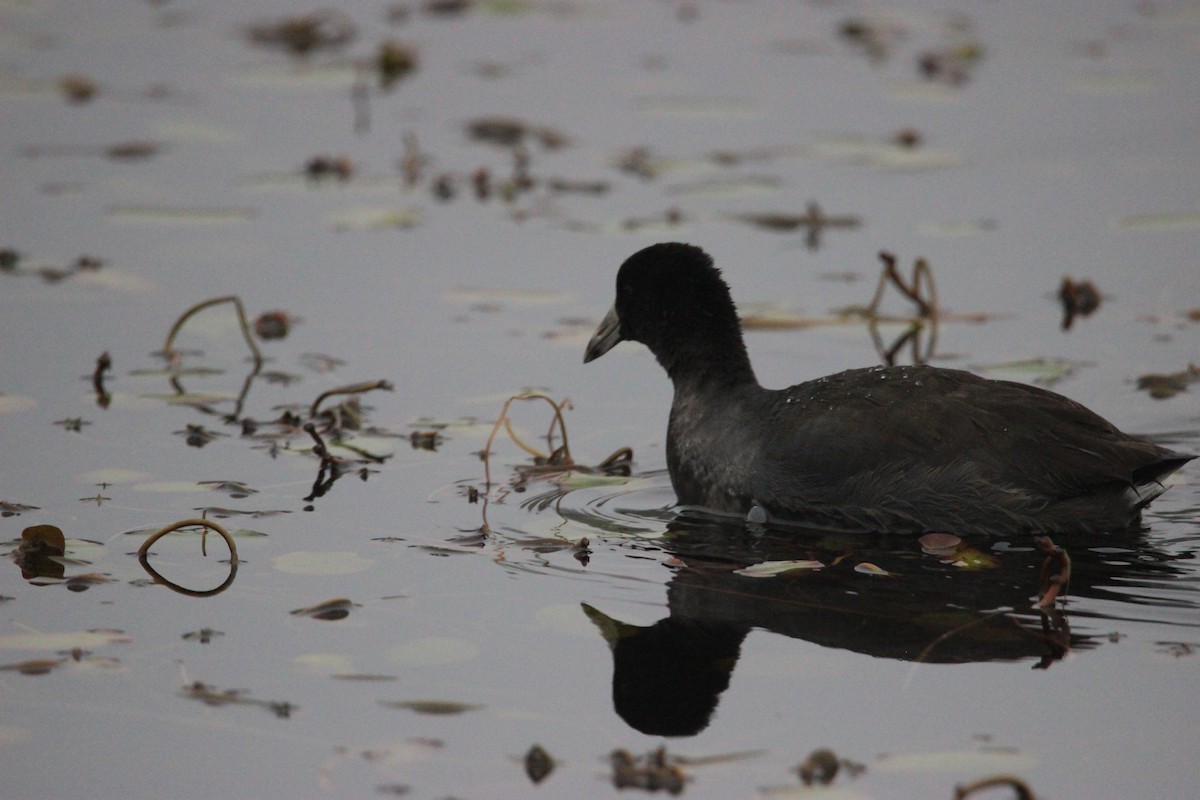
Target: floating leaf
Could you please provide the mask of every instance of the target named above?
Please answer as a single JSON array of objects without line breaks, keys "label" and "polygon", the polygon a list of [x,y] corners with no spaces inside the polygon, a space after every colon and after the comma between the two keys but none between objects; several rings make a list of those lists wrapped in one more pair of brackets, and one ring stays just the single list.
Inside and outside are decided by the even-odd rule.
[{"label": "floating leaf", "polygon": [[524,767],[527,775],[534,784],[538,784],[552,772],[556,765],[555,761],[545,749],[535,743],[526,754],[523,760]]},{"label": "floating leaf", "polygon": [[820,160],[863,164],[890,171],[909,172],[926,171],[956,167],[966,162],[960,154],[923,147],[911,148],[895,142],[871,140],[865,137],[845,136],[836,136],[820,140],[812,145],[811,154]]},{"label": "floating leaf", "polygon": [[356,553],[349,551],[296,551],[275,557],[272,561],[276,570],[289,574],[306,575],[333,575],[352,574],[364,571],[374,564],[373,560],[361,558]]},{"label": "floating leaf", "polygon": [[638,111],[645,114],[725,119],[754,116],[760,114],[762,110],[758,103],[753,100],[733,97],[705,96],[660,96],[638,98],[635,103]]},{"label": "floating leaf", "polygon": [[947,533],[930,533],[922,536],[918,540],[924,552],[935,555],[953,554],[962,542],[961,538],[955,535]]},{"label": "floating leaf", "polygon": [[108,645],[128,643],[134,641],[131,637],[118,630],[94,630],[90,631],[47,633],[27,633],[0,635],[0,649],[65,651],[78,649],[85,650]]},{"label": "floating leaf", "polygon": [[435,715],[455,715],[482,708],[480,705],[449,701],[379,701],[380,705],[391,708],[410,710],[420,714]]},{"label": "floating leaf", "polygon": [[65,555],[65,538],[63,532],[58,527],[50,525],[36,525],[25,528],[22,534],[22,541],[21,546],[22,550],[35,550],[52,555]]},{"label": "floating leaf", "polygon": [[994,555],[987,554],[972,547],[960,547],[954,554],[952,565],[958,567],[969,570],[998,568],[1001,562]]},{"label": "floating leaf", "polygon": [[478,656],[479,648],[475,643],[460,638],[432,636],[418,639],[390,648],[387,654],[389,660],[396,663],[418,666],[435,666],[470,661]]},{"label": "floating leaf", "polygon": [[199,481],[198,485],[220,492],[226,493],[231,497],[237,499],[241,499],[253,494],[258,493],[258,490],[251,488],[245,484],[237,481],[214,481]]},{"label": "floating leaf", "polygon": [[16,516],[25,511],[40,510],[39,507],[5,501],[0,501],[0,517],[7,517]]},{"label": "floating leaf", "polygon": [[922,223],[918,225],[918,231],[925,235],[952,237],[968,236],[998,230],[998,225],[994,219],[976,219],[974,220],[952,220]]},{"label": "floating leaf", "polygon": [[199,225],[243,223],[254,219],[257,214],[256,210],[251,208],[217,207],[177,207],[138,205],[117,205],[109,207],[106,211],[106,218],[115,222],[153,224],[158,225]]},{"label": "floating leaf", "polygon": [[1128,229],[1168,230],[1188,230],[1200,228],[1200,211],[1189,211],[1185,212],[1168,212],[1153,214],[1127,216],[1120,218],[1117,222],[1118,227]]},{"label": "floating leaf", "polygon": [[37,402],[34,398],[22,395],[4,394],[0,392],[0,414],[5,413],[12,413],[24,411],[37,407]]},{"label": "floating leaf", "polygon": [[1044,385],[1051,385],[1074,374],[1080,367],[1092,366],[1091,362],[1074,362],[1063,359],[1034,358],[1024,360],[972,366],[972,370],[990,377],[1000,377],[1025,380]]},{"label": "floating leaf", "polygon": [[404,208],[369,206],[360,206],[339,212],[330,217],[330,223],[333,230],[337,232],[362,231],[401,230],[412,228],[421,224],[423,220],[420,210],[414,207]]},{"label": "floating leaf", "polygon": [[309,607],[292,610],[290,614],[307,616],[320,620],[331,621],[345,619],[356,605],[347,598],[334,598]]},{"label": "floating leaf", "polygon": [[34,659],[10,664],[0,665],[0,670],[5,671],[15,671],[25,675],[43,675],[48,673],[65,663],[65,659]]},{"label": "floating leaf", "polygon": [[102,486],[134,483],[140,481],[148,481],[152,476],[148,473],[136,470],[119,468],[103,468],[85,472],[76,477],[78,482]]},{"label": "floating leaf", "polygon": [[762,562],[739,569],[733,571],[737,574],[754,578],[765,578],[799,570],[813,570],[820,569],[825,566],[822,562],[814,560],[781,560]]},{"label": "floating leaf", "polygon": [[994,750],[982,751],[964,750],[954,751],[885,755],[878,759],[873,767],[877,770],[904,772],[967,773],[1014,773],[1035,768],[1039,761],[1031,755],[1007,750]]}]

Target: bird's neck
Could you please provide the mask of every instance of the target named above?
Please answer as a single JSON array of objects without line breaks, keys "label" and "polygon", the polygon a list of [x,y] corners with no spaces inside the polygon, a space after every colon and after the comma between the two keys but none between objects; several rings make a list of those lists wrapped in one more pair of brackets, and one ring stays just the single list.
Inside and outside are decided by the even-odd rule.
[{"label": "bird's neck", "polygon": [[701,342],[691,341],[684,346],[673,348],[670,358],[656,353],[660,363],[667,372],[677,390],[683,387],[708,388],[757,384],[757,380],[739,331],[736,336],[722,342],[706,341]]}]

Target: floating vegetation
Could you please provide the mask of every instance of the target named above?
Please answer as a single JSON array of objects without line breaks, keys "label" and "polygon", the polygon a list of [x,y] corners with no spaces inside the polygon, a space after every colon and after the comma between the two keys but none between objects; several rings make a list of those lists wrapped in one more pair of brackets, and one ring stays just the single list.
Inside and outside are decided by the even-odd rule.
[{"label": "floating vegetation", "polygon": [[839,757],[829,748],[820,748],[813,751],[799,764],[794,769],[804,786],[827,786],[833,783],[838,774],[842,772],[852,778],[856,777],[867,769],[863,764]]},{"label": "floating vegetation", "polygon": [[296,616],[307,616],[317,620],[330,621],[340,620],[348,617],[352,609],[359,606],[346,598],[334,598],[309,607],[292,610],[290,614]]},{"label": "floating vegetation", "polygon": [[68,279],[85,274],[94,275],[105,266],[104,260],[88,255],[82,255],[66,266],[42,265],[28,269],[21,266],[21,254],[13,250],[0,251],[0,274],[19,276],[33,274],[50,284],[56,284]]},{"label": "floating vegetation", "polygon": [[113,205],[106,210],[106,217],[115,222],[143,223],[148,224],[227,224],[248,222],[256,217],[257,210],[250,208],[216,207],[183,207],[140,205]]},{"label": "floating vegetation", "polygon": [[[196,518],[178,521],[160,529],[144,541],[137,551],[139,562],[156,583],[166,586],[179,593],[195,597],[206,597],[221,593],[232,584],[237,574],[238,560],[236,545],[228,531],[217,523],[206,519]],[[203,531],[201,539],[201,554],[206,557],[206,532],[211,529],[223,538],[229,550],[229,573],[224,582],[215,588],[206,590],[197,590],[186,588],[165,578],[149,564],[149,548],[162,537],[174,531],[198,527]]]},{"label": "floating vegetation", "polygon": [[55,526],[42,524],[25,528],[17,547],[9,553],[9,557],[20,569],[24,580],[48,578],[55,580],[63,578],[65,569],[62,559],[66,551],[65,537],[61,529]]},{"label": "floating vegetation", "polygon": [[140,140],[131,140],[107,145],[78,145],[66,144],[60,145],[50,144],[26,146],[21,152],[27,158],[58,157],[104,157],[119,161],[135,161],[148,159],[161,153],[166,147],[160,143]]},{"label": "floating vegetation", "polygon": [[635,99],[635,106],[640,113],[655,116],[678,116],[711,119],[730,119],[757,116],[763,112],[757,100],[728,96],[674,95],[665,96],[643,97]]},{"label": "floating vegetation", "polygon": [[1033,538],[1036,546],[1047,555],[1041,567],[1039,581],[1039,598],[1038,607],[1044,609],[1051,607],[1056,599],[1066,593],[1071,575],[1071,558],[1063,547],[1057,545],[1047,536],[1038,536]]},{"label": "floating vegetation", "polygon": [[543,748],[535,743],[521,760],[526,774],[534,785],[541,783],[554,770],[556,763],[552,756]]},{"label": "floating vegetation", "polygon": [[891,140],[876,140],[861,136],[849,135],[839,135],[820,139],[810,145],[809,154],[817,160],[865,165],[888,171],[899,172],[922,172],[957,167],[965,164],[965,159],[956,153],[923,147],[917,148]]},{"label": "floating vegetation", "polygon": [[514,117],[493,116],[473,119],[466,123],[465,132],[468,139],[475,142],[481,142],[512,148],[534,140],[545,150],[558,150],[570,142],[566,135],[551,127],[531,124]]},{"label": "floating vegetation", "polygon": [[0,517],[9,517],[16,516],[26,511],[39,510],[39,507],[0,500]]},{"label": "floating vegetation", "polygon": [[1089,280],[1076,281],[1069,277],[1064,277],[1056,295],[1063,309],[1063,317],[1061,325],[1063,330],[1070,330],[1076,317],[1088,317],[1101,306],[1102,297],[1095,285]]},{"label": "floating vegetation", "polygon": [[451,701],[418,700],[400,701],[382,701],[378,703],[385,707],[397,709],[409,710],[419,714],[439,716],[448,716],[457,715],[482,708],[480,705]]},{"label": "floating vegetation", "polygon": [[1024,780],[1018,777],[1009,775],[998,775],[984,778],[965,784],[955,786],[954,800],[964,800],[977,792],[998,787],[1006,787],[1012,789],[1016,800],[1037,800],[1032,790]]},{"label": "floating vegetation", "polygon": [[1146,392],[1154,399],[1168,399],[1182,392],[1186,392],[1190,384],[1200,382],[1200,365],[1189,364],[1187,368],[1181,371],[1167,374],[1151,373],[1139,376],[1137,380],[1137,388]]},{"label": "floating vegetation", "polygon": [[1200,228],[1200,211],[1185,211],[1183,212],[1167,212],[1151,214],[1126,216],[1118,219],[1116,224],[1119,228],[1135,230],[1192,230]]},{"label": "floating vegetation", "polygon": [[181,696],[201,701],[207,705],[217,707],[228,705],[237,705],[256,706],[269,710],[279,718],[288,718],[298,707],[288,702],[259,700],[246,696],[245,690],[235,689],[219,690],[198,680],[180,690]]},{"label": "floating vegetation", "polygon": [[303,174],[311,183],[316,184],[329,180],[335,180],[342,183],[349,181],[355,174],[355,164],[349,156],[327,156],[321,155],[310,158],[304,165]]},{"label": "floating vegetation", "polygon": [[0,635],[0,649],[31,651],[84,652],[110,645],[131,643],[134,639],[120,630],[110,629],[93,629],[95,630],[56,632],[26,632]]},{"label": "floating vegetation", "polygon": [[344,575],[362,572],[373,566],[374,561],[362,558],[352,551],[294,551],[274,558],[271,562],[276,570],[289,574],[315,576]]},{"label": "floating vegetation", "polygon": [[993,232],[999,229],[998,221],[988,218],[981,219],[955,220],[922,223],[918,225],[918,231],[926,235],[948,237],[957,237],[977,235],[983,233]]},{"label": "floating vegetation", "polygon": [[1093,366],[1092,362],[1075,362],[1064,359],[1032,358],[992,364],[972,365],[970,369],[990,377],[1027,380],[1037,384],[1049,386],[1075,374],[1080,368]]},{"label": "floating vegetation", "polygon": [[733,570],[734,573],[751,578],[769,578],[797,571],[809,571],[822,569],[826,566],[823,562],[816,560],[777,560],[762,562],[745,567]]},{"label": "floating vegetation", "polygon": [[418,59],[416,49],[393,40],[386,40],[380,44],[372,64],[373,70],[379,79],[380,88],[384,91],[390,91],[396,83],[416,70],[418,65]]},{"label": "floating vegetation", "polygon": [[[529,482],[541,479],[553,479],[561,489],[547,498],[537,498],[537,506],[542,507],[562,497],[569,488],[565,485],[572,477],[580,474],[590,476],[620,476],[626,480],[630,474],[633,454],[629,447],[620,448],[593,468],[576,464],[570,453],[563,411],[571,407],[567,398],[558,404],[547,395],[537,392],[528,392],[508,397],[489,434],[481,455],[485,468],[485,489],[482,495],[484,501],[482,509],[483,524],[480,530],[485,533],[490,532],[487,516],[487,503],[493,486],[490,465],[490,458],[495,437],[502,427],[517,446],[533,457],[533,463],[516,466],[516,476],[499,494],[499,500],[512,491],[523,492]],[[520,438],[512,427],[509,411],[513,401],[541,400],[549,404],[553,410],[552,420],[544,437],[550,448],[549,453],[543,453]],[[469,502],[475,502],[481,494],[473,486],[467,494]],[[579,560],[586,565],[587,548],[584,542]],[[563,439],[561,446],[554,446],[556,428]]]},{"label": "floating vegetation", "polygon": [[197,485],[209,488],[213,490],[227,494],[236,499],[242,499],[254,494],[258,493],[258,491],[239,481],[230,481],[210,480],[208,481],[198,481]]},{"label": "floating vegetation", "polygon": [[819,249],[821,236],[826,229],[857,229],[861,224],[861,218],[854,215],[826,215],[817,202],[808,202],[805,214],[768,213],[764,214],[724,214],[726,218],[748,223],[767,230],[786,233],[802,228],[806,230],[805,244],[808,249],[812,251]]},{"label": "floating vegetation", "polygon": [[97,405],[103,409],[108,408],[111,402],[111,395],[107,390],[104,384],[105,374],[111,370],[112,366],[111,356],[106,350],[97,359],[96,366],[91,377],[94,393],[95,391]]},{"label": "floating vegetation", "polygon": [[635,756],[625,749],[613,750],[608,757],[612,771],[611,780],[614,787],[619,789],[636,788],[652,792],[663,791],[673,795],[681,794],[690,778],[685,774],[676,758],[667,753],[666,747],[662,746],[641,756]]},{"label": "floating vegetation", "polygon": [[353,21],[344,13],[333,10],[321,10],[312,13],[285,17],[276,20],[258,22],[244,27],[246,40],[255,45],[282,50],[293,56],[305,57],[319,50],[336,50],[344,47],[355,39],[357,31]]},{"label": "floating vegetation", "polygon": [[330,217],[331,229],[335,232],[366,232],[411,229],[423,223],[423,215],[417,207],[398,208],[394,207],[357,206],[336,213]]},{"label": "floating vegetation", "polygon": [[205,626],[204,628],[182,634],[181,638],[185,641],[194,641],[201,644],[209,644],[215,638],[224,636],[224,633]]}]

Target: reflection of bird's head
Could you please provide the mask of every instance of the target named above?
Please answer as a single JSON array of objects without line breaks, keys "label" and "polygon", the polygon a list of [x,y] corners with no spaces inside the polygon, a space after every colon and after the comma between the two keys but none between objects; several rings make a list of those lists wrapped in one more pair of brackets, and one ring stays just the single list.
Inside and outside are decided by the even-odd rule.
[{"label": "reflection of bird's head", "polygon": [[694,735],[706,728],[722,692],[727,688],[746,630],[716,623],[670,617],[647,627],[633,626],[613,619],[585,603],[583,610],[600,630],[614,654],[613,690],[614,709],[632,728],[649,735],[676,736]]}]

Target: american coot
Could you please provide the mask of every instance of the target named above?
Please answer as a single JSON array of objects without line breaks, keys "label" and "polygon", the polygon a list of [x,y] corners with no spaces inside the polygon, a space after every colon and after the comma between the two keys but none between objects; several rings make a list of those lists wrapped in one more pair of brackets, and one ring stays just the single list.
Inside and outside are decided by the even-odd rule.
[{"label": "american coot", "polygon": [[1116,530],[1136,523],[1141,509],[1166,489],[1160,481],[1194,457],[1126,435],[1084,406],[1052,392],[1018,383],[985,379],[964,371],[926,366],[876,367],[850,370],[780,390],[765,389],[756,381],[727,284],[704,250],[683,243],[661,243],[636,252],[618,270],[615,302],[586,347],[585,364],[602,355],[623,339],[646,344],[675,385],[665,455],[678,502],[718,511],[859,531],[1062,532]]}]

